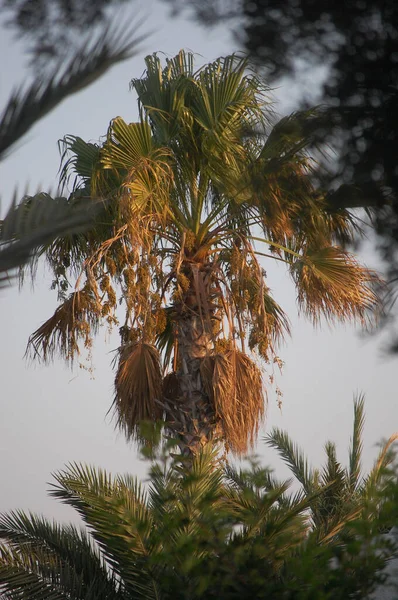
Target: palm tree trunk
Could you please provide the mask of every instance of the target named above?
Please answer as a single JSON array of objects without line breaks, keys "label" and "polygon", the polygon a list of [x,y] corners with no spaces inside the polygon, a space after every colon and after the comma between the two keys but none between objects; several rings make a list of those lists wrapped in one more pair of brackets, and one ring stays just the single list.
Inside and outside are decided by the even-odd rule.
[{"label": "palm tree trunk", "polygon": [[[211,315],[204,316],[199,308],[200,301],[197,297],[197,291],[192,281],[181,304],[176,309],[176,334],[178,353],[176,376],[177,384],[174,398],[167,398],[167,418],[170,431],[179,444],[182,454],[188,456],[194,454],[206,443],[215,436],[216,421],[213,403],[206,391],[203,382],[200,369],[203,359],[213,351],[214,345],[213,341]],[[199,274],[203,284],[208,283],[208,278],[200,268]],[[208,285],[204,285],[204,289],[209,292]]]}]

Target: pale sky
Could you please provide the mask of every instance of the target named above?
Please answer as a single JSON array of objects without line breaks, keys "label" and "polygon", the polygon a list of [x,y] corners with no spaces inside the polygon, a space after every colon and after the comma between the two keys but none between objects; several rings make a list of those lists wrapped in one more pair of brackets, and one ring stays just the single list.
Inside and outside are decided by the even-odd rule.
[{"label": "pale sky", "polygon": [[[52,472],[73,461],[95,464],[114,472],[131,472],[142,477],[145,471],[133,445],[127,443],[106,414],[112,402],[113,373],[110,364],[119,339],[115,334],[108,340],[105,329],[100,333],[94,351],[94,376],[77,367],[72,373],[59,359],[52,366],[28,365],[23,356],[29,334],[51,316],[57,305],[55,293],[49,290],[50,277],[41,270],[33,291],[28,283],[20,293],[16,286],[0,292],[1,314],[1,359],[0,478],[1,482],[0,511],[22,508],[60,519],[74,518],[72,511],[48,498],[46,493]],[[265,465],[271,465],[281,478],[287,474],[274,452],[267,448],[261,438],[273,426],[282,427],[301,445],[315,465],[323,464],[323,446],[328,438],[337,442],[339,458],[345,466],[352,423],[352,397],[358,391],[366,394],[366,423],[364,443],[364,467],[368,470],[377,454],[376,444],[398,429],[398,413],[395,391],[397,360],[382,355],[380,337],[363,339],[351,326],[324,327],[316,332],[304,318],[297,319],[294,290],[282,268],[265,262],[269,285],[292,321],[292,336],[280,350],[280,356],[285,363],[283,374],[276,379],[283,394],[282,412],[277,407],[275,393],[270,389],[266,423],[260,434],[257,451]],[[176,18],[170,19],[163,4],[145,2],[145,12],[151,16],[147,28],[155,32],[147,39],[138,55],[116,67],[98,82],[65,102],[36,126],[7,160],[0,164],[2,215],[17,185],[22,195],[27,188],[31,193],[56,186],[59,157],[57,141],[66,134],[76,134],[87,140],[96,140],[106,132],[110,120],[119,115],[129,122],[137,118],[136,97],[129,90],[129,81],[144,71],[144,55],[158,50],[174,56],[181,47],[199,53],[198,65],[237,50],[225,25],[209,32],[193,22]],[[11,89],[28,77],[20,48],[7,30],[1,30],[0,53],[4,58],[0,70],[0,105],[4,106]],[[275,107],[281,113],[294,106],[294,90],[288,85],[283,85],[276,91],[280,104]],[[375,254],[370,245],[362,259],[370,266],[376,266]]]}]

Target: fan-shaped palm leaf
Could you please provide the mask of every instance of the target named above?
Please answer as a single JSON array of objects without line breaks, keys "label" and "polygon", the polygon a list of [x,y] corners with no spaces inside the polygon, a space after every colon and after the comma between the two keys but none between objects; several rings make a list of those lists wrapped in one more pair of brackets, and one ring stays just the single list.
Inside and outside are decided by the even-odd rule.
[{"label": "fan-shaped palm leaf", "polygon": [[248,448],[253,446],[260,425],[264,415],[263,383],[260,370],[254,362],[246,355],[236,349],[232,349],[223,354],[218,354],[205,358],[201,365],[201,374],[205,388],[214,405],[215,412],[221,429],[221,435],[233,452],[244,454]]},{"label": "fan-shaped palm leaf", "polygon": [[306,313],[314,322],[318,322],[321,314],[329,320],[337,318],[352,319],[358,319],[364,323],[378,303],[378,299],[374,289],[378,279],[376,274],[363,267],[351,256],[336,247],[327,247],[314,252],[310,252],[293,264],[293,273],[298,289],[298,301]]}]

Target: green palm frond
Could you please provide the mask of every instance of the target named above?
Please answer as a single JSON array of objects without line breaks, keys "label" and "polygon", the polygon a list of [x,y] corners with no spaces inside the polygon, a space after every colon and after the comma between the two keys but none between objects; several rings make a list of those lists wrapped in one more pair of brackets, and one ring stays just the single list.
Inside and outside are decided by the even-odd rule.
[{"label": "green palm frond", "polygon": [[151,549],[150,535],[153,523],[152,517],[146,501],[146,494],[135,478],[125,477],[112,477],[105,471],[72,463],[65,471],[54,474],[56,482],[50,494],[76,509],[86,524],[93,530],[93,536],[107,561],[113,568],[117,576],[122,579],[126,588],[131,594],[150,599],[157,598],[157,587],[148,565],[148,559]]},{"label": "green palm frond", "polygon": [[[120,117],[116,117],[111,123],[108,133],[108,144],[105,145],[102,161],[105,168],[121,168],[129,171],[134,168],[138,161],[142,159],[150,156],[156,146],[154,144],[150,126],[146,121],[128,124]],[[111,145],[111,149],[107,146]]]},{"label": "green palm frond", "polygon": [[287,433],[275,427],[265,438],[267,445],[276,449],[283,460],[289,467],[294,475],[301,484],[307,495],[314,492],[316,487],[315,474],[311,467],[309,466],[308,461],[304,454],[296,444],[292,442]]},{"label": "green palm frond", "polygon": [[393,449],[398,440],[398,431],[390,436],[390,438],[382,445],[377,458],[372,469],[366,478],[364,478],[361,488],[361,492],[365,498],[374,498],[375,495],[380,487],[384,484],[384,480],[386,473],[386,471],[393,461],[395,457]]},{"label": "green palm frond", "polygon": [[75,174],[75,181],[73,185],[74,190],[78,181],[80,186],[84,186],[88,185],[98,162],[100,153],[100,147],[98,144],[88,143],[77,136],[67,135],[59,143],[61,154],[61,167],[59,180],[62,188],[68,185],[70,178],[70,173],[72,169]]},{"label": "green palm frond", "polygon": [[25,600],[66,600],[67,596],[57,590],[51,590],[47,581],[42,581],[40,577],[35,571],[35,564],[29,555],[25,557],[19,552],[15,552],[7,548],[0,545],[0,590],[2,600],[14,600],[18,598]]},{"label": "green palm frond", "polygon": [[130,87],[135,90],[138,96],[139,107],[145,111],[156,137],[160,144],[169,144],[171,139],[179,133],[179,123],[183,120],[186,126],[192,122],[185,107],[185,97],[192,92],[195,85],[193,80],[194,76],[194,58],[193,54],[180,51],[178,55],[172,58],[166,58],[166,67],[163,69],[160,59],[157,53],[147,56],[145,60],[147,77],[133,79],[130,83]]},{"label": "green palm frond", "polygon": [[304,498],[312,494],[314,499],[309,503],[310,515],[316,540],[320,543],[329,543],[336,539],[346,524],[366,514],[369,519],[374,517],[381,511],[380,492],[384,490],[394,476],[388,469],[395,457],[393,446],[398,439],[398,433],[392,435],[382,447],[372,470],[366,477],[361,477],[361,458],[363,444],[362,440],[364,423],[364,397],[361,395],[354,399],[354,414],[353,433],[349,450],[349,466],[345,470],[337,459],[335,444],[329,441],[325,444],[326,462],[319,473],[309,466],[305,456],[291,440],[287,434],[275,428],[266,438],[267,444],[276,449],[301,485]]},{"label": "green palm frond", "polygon": [[[143,211],[154,215],[162,215],[167,208],[170,183],[173,179],[173,174],[169,164],[170,160],[170,153],[167,148],[159,147],[153,138],[149,124],[144,120],[140,122],[127,124],[122,118],[118,117],[111,122],[106,141],[101,152],[101,163],[105,173],[109,170],[115,173],[121,173],[123,180],[122,189],[126,190],[128,196],[126,200],[131,208],[130,218],[139,218]],[[97,170],[98,176],[101,177],[101,170]],[[95,184],[96,175],[93,176],[93,183]]]},{"label": "green palm frond", "polygon": [[33,196],[27,196],[17,204],[15,198],[5,217],[0,223],[0,273],[9,273],[1,277],[0,282],[5,282],[8,278],[12,278],[15,270],[31,260],[34,255],[39,253],[56,238],[70,233],[77,234],[93,223],[95,218],[101,211],[104,205],[94,201],[70,201],[62,197],[52,198],[49,194],[40,193]]},{"label": "green palm frond", "polygon": [[354,414],[353,433],[350,446],[349,455],[349,470],[348,474],[350,483],[350,488],[352,493],[356,490],[360,481],[361,471],[361,461],[363,448],[363,444],[362,440],[365,421],[365,412],[364,414],[365,399],[363,393],[354,399]]},{"label": "green palm frond", "polygon": [[0,590],[3,584],[5,590],[16,594],[21,593],[22,597],[41,598],[83,598],[87,600],[115,598],[121,598],[119,585],[87,534],[71,525],[59,525],[48,521],[44,518],[19,511],[0,516],[0,539],[7,544],[0,553]]},{"label": "green palm frond", "polygon": [[[216,142],[222,139],[236,138],[249,131],[250,126],[259,125],[265,121],[265,117],[260,97],[263,90],[259,80],[252,74],[247,78],[248,63],[247,59],[234,55],[230,55],[206,66],[200,71],[198,78],[199,93],[195,96],[193,108],[196,119],[205,132],[214,136]],[[219,144],[221,149],[224,144]]]}]

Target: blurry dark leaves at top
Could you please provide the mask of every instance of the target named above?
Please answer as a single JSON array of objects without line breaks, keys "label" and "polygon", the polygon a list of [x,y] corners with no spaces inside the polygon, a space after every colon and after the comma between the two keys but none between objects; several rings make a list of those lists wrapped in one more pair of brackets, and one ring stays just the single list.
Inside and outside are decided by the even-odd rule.
[{"label": "blurry dark leaves at top", "polygon": [[[165,0],[177,9],[187,5],[194,10],[197,19],[206,24],[230,23],[241,43],[265,72],[268,82],[275,82],[283,77],[298,78],[314,73],[314,88],[317,84],[315,74],[319,66],[328,70],[322,89],[322,100],[328,107],[327,118],[321,118],[318,131],[319,140],[332,142],[339,155],[339,169],[330,176],[329,184],[353,183],[363,189],[369,186],[375,193],[373,205],[379,207],[381,203],[380,189],[383,193],[384,203],[398,198],[397,138],[398,134],[398,2],[394,0],[345,0],[343,10],[341,2],[326,0],[287,0],[282,3],[278,0],[238,0],[228,1],[192,0],[185,2],[178,0]],[[306,104],[306,84],[299,88],[301,106]]]},{"label": "blurry dark leaves at top", "polygon": [[242,19],[242,0],[164,0],[172,9],[173,15],[186,11],[192,13],[202,23],[208,26],[211,26],[227,19],[235,18]]},{"label": "blurry dark leaves at top", "polygon": [[[137,52],[143,36],[138,36],[139,23],[131,23],[127,29],[123,23],[105,17],[104,9],[112,0],[88,0],[84,2],[69,0],[0,0],[0,11],[6,12],[12,24],[34,41],[34,46],[30,50],[33,62],[40,60],[48,62],[48,53],[42,44],[46,31],[49,36],[46,41],[54,50],[47,72],[35,77],[31,84],[21,86],[12,92],[0,118],[0,160],[4,159],[17,142],[42,118],[69,96],[83,89],[101,77],[111,66],[132,56]],[[76,203],[73,198],[52,198],[47,194],[40,193],[33,196],[26,196],[19,204],[15,196],[10,208],[0,225],[0,287],[15,277],[15,270],[39,255],[43,247],[59,236],[73,235],[90,226],[103,205],[103,202]],[[72,30],[80,30],[80,38],[72,45],[64,44]],[[113,0],[115,4],[124,0]]]},{"label": "blurry dark leaves at top", "polygon": [[96,36],[92,36],[79,44],[67,61],[59,61],[47,76],[35,78],[30,86],[22,87],[13,92],[0,118],[0,160],[4,158],[9,149],[39,120],[52,110],[67,97],[83,89],[100,77],[113,65],[130,57],[137,52],[141,38],[136,35],[135,28],[132,27],[121,35],[119,30],[115,26],[109,27],[106,32],[100,31]]},{"label": "blurry dark leaves at top", "polygon": [[346,182],[364,183],[377,182],[385,188],[385,193],[397,197],[398,185],[397,152],[398,30],[398,3],[394,0],[377,1],[347,0],[344,5],[328,0],[289,0],[283,3],[273,0],[252,0],[244,2],[244,14],[247,20],[244,42],[250,53],[266,67],[272,79],[296,75],[300,63],[310,69],[323,64],[330,69],[323,86],[323,100],[332,106],[331,121],[335,134],[343,136],[344,142],[340,148],[340,167],[339,176]]},{"label": "blurry dark leaves at top", "polygon": [[114,8],[127,2],[130,0],[0,0],[0,13],[4,14],[9,25],[16,31],[17,35],[25,37],[30,43],[31,65],[37,67],[42,67],[53,60],[57,60],[65,56],[65,52],[81,41],[81,36],[92,30],[94,26],[106,21],[109,17],[108,7]]}]

